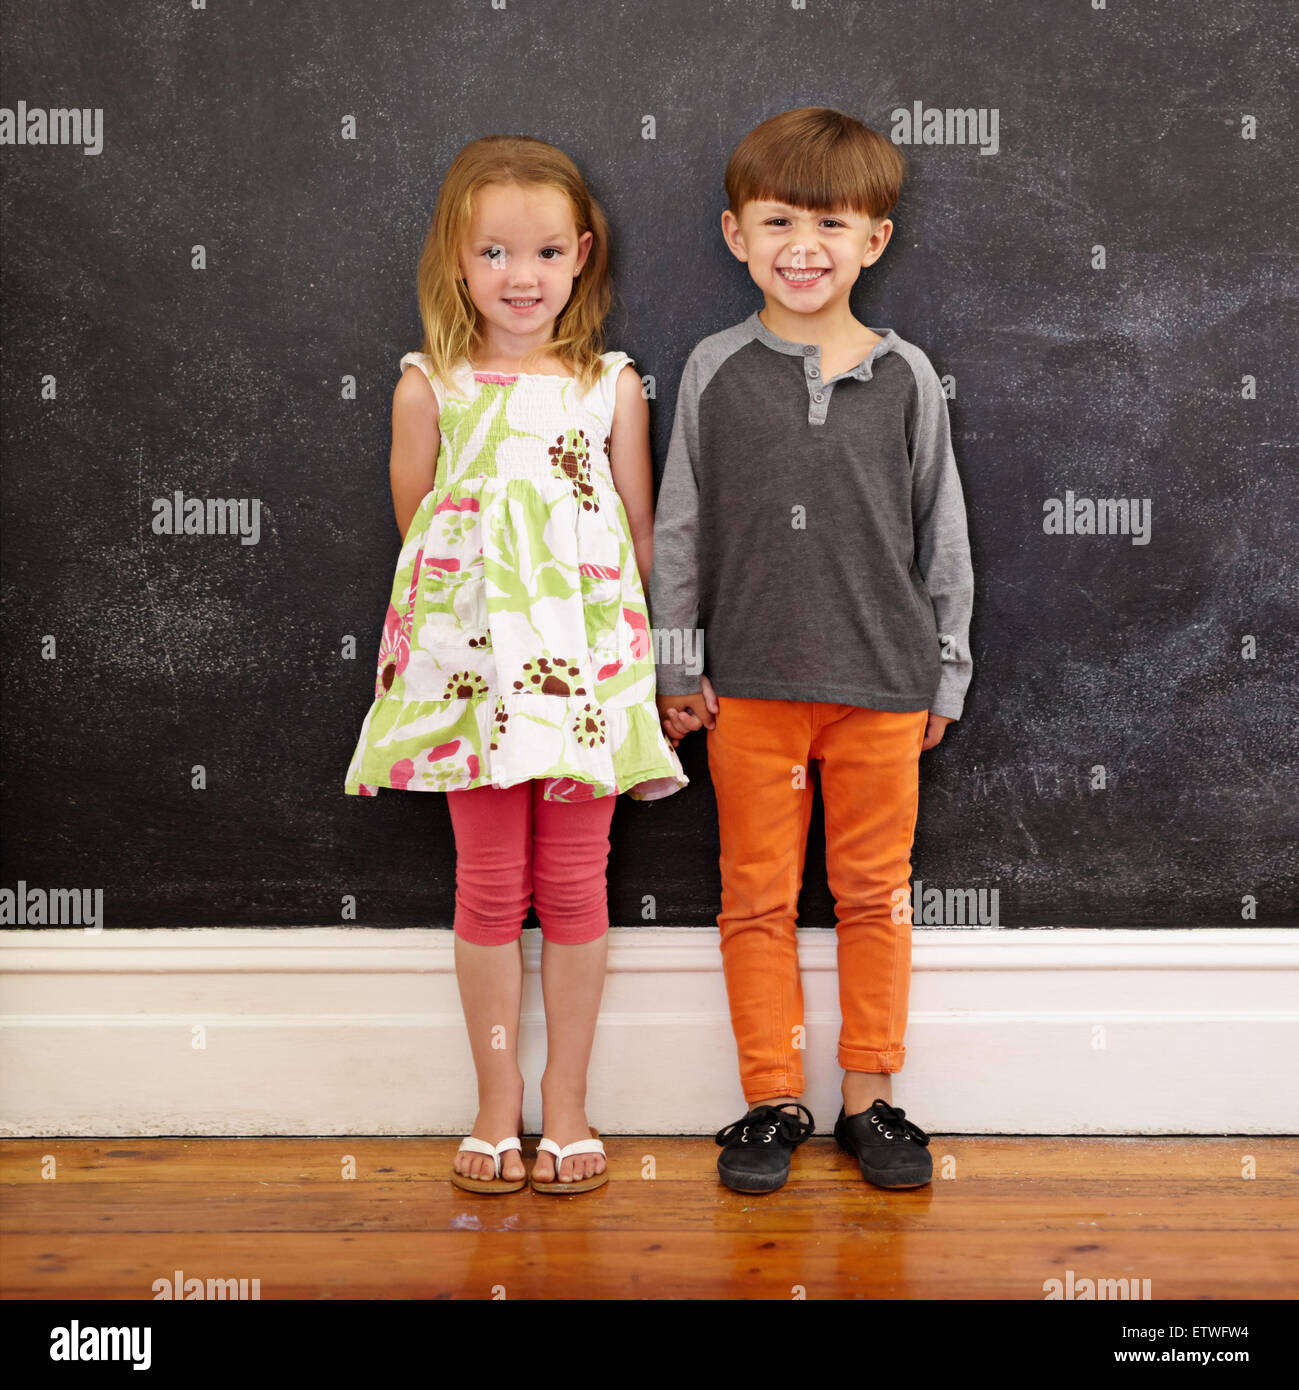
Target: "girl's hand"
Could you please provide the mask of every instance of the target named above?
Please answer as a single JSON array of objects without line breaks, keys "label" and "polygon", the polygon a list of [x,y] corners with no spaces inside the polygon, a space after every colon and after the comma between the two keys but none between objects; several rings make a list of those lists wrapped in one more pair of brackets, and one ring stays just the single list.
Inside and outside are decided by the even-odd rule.
[{"label": "girl's hand", "polygon": [[664,732],[672,747],[676,748],[681,738],[702,727],[715,728],[719,704],[711,683],[706,676],[701,676],[701,685],[698,691],[682,695],[655,696]]},{"label": "girl's hand", "polygon": [[953,720],[948,717],[940,716],[929,713],[924,738],[921,748],[922,753],[938,744],[943,737],[946,728]]}]

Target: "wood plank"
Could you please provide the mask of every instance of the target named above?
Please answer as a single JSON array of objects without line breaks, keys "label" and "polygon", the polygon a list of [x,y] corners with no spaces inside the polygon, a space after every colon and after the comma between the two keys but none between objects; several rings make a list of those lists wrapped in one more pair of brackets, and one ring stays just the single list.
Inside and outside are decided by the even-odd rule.
[{"label": "wood plank", "polygon": [[[0,1141],[0,1183],[42,1183],[41,1160],[47,1153],[56,1156],[59,1182],[102,1180],[107,1173],[126,1179],[208,1182],[229,1178],[247,1178],[254,1168],[262,1180],[337,1181],[343,1155],[355,1157],[358,1180],[389,1180],[396,1176],[428,1181],[445,1178],[459,1139],[438,1137],[333,1137],[141,1139],[24,1138]],[[1258,1176],[1299,1183],[1299,1140],[1286,1137],[1035,1137],[935,1136],[931,1148],[937,1173],[943,1156],[953,1156],[958,1178],[1008,1177],[1038,1180],[1055,1176],[1240,1178],[1243,1155],[1255,1156]],[[717,1149],[712,1140],[693,1137],[604,1137],[609,1156],[628,1176],[639,1176],[645,1158],[653,1158],[658,1179],[695,1179],[715,1173]],[[818,1136],[796,1151],[792,1173],[800,1179],[856,1174],[855,1163],[829,1138]],[[535,1137],[524,1137],[526,1159],[535,1156]]]},{"label": "wood plank", "polygon": [[1153,1299],[1291,1298],[1299,1284],[1299,1244],[1291,1232],[1250,1233],[1247,1250],[1214,1232],[1092,1233],[1084,1241],[1038,1232],[950,1232],[842,1231],[827,1224],[814,1237],[732,1232],[666,1232],[630,1239],[625,1233],[577,1231],[295,1234],[269,1241],[261,1234],[15,1236],[6,1238],[0,1297],[150,1299],[152,1281],[179,1268],[191,1275],[260,1278],[260,1298],[489,1299],[502,1284],[507,1299],[792,1298],[801,1285],[809,1298],[1042,1300],[1043,1281],[1072,1269],[1076,1277],[1150,1278]]},{"label": "wood plank", "polygon": [[1036,1181],[1030,1188],[1017,1180],[966,1179],[935,1190],[884,1192],[854,1176],[845,1182],[791,1180],[778,1194],[740,1195],[709,1179],[612,1182],[595,1192],[571,1197],[537,1196],[528,1191],[489,1198],[463,1192],[446,1181],[359,1182],[151,1183],[89,1183],[12,1187],[3,1194],[1,1230],[7,1234],[130,1232],[269,1232],[505,1230],[520,1231],[744,1231],[819,1234],[830,1211],[836,1224],[846,1229],[976,1231],[1194,1230],[1223,1232],[1299,1230],[1299,1205],[1292,1187],[1263,1179],[1206,1194],[1203,1187],[1181,1179],[1165,1182],[1100,1179]]}]

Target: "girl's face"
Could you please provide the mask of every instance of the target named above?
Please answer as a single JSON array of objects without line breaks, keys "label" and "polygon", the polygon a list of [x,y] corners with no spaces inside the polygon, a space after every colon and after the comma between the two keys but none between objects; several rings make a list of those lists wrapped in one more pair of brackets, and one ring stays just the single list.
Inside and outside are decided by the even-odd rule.
[{"label": "girl's face", "polygon": [[591,231],[578,235],[570,201],[561,191],[548,185],[505,184],[484,186],[475,195],[468,237],[460,252],[459,263],[471,299],[487,323],[486,335],[500,350],[525,352],[553,335],[553,323],[570,299],[574,280],[586,260],[593,238]]}]

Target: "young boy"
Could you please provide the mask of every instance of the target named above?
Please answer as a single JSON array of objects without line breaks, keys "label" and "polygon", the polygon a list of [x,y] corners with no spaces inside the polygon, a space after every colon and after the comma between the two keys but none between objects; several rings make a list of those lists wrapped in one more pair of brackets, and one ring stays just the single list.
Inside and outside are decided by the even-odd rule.
[{"label": "young boy", "polygon": [[[887,1188],[921,1186],[933,1176],[927,1135],[892,1105],[891,1074],[904,1066],[911,951],[910,857],[917,812],[919,758],[960,715],[972,668],[968,642],[973,586],[964,505],[941,384],[925,352],[888,329],[877,332],[854,319],[848,296],[862,269],[878,261],[890,237],[905,160],[890,142],[842,112],[806,107],[768,119],[739,142],[727,166],[723,237],[764,295],[763,310],[697,344],[684,369],[657,510],[649,603],[658,642],[657,701],[671,743],[703,726],[719,814],[723,964],[747,1114],[718,1133],[720,1179],[740,1192],[773,1191],[788,1177],[791,1152],[815,1129],[802,1095],[803,1010],[794,930],[812,797],[807,764],[817,761],[825,809],[827,878],[836,900],[843,1084],[835,1135],[871,1183]],[[683,657],[703,635],[703,665]]]}]

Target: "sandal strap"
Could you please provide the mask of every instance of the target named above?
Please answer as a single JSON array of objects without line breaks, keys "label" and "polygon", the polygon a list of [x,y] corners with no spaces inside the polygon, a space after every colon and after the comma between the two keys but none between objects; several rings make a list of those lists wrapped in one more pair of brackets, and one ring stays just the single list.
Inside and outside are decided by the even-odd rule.
[{"label": "sandal strap", "polygon": [[486,1141],[473,1136],[468,1136],[461,1143],[458,1151],[467,1151],[493,1157],[496,1177],[500,1177],[502,1166],[501,1155],[510,1150],[521,1150],[521,1142],[519,1137],[515,1136],[508,1137],[495,1146]]},{"label": "sandal strap", "polygon": [[546,1151],[556,1158],[556,1169],[565,1157],[578,1154],[606,1154],[602,1140],[591,1138],[577,1141],[561,1148],[552,1140],[542,1137],[538,1145],[538,1151]]}]

